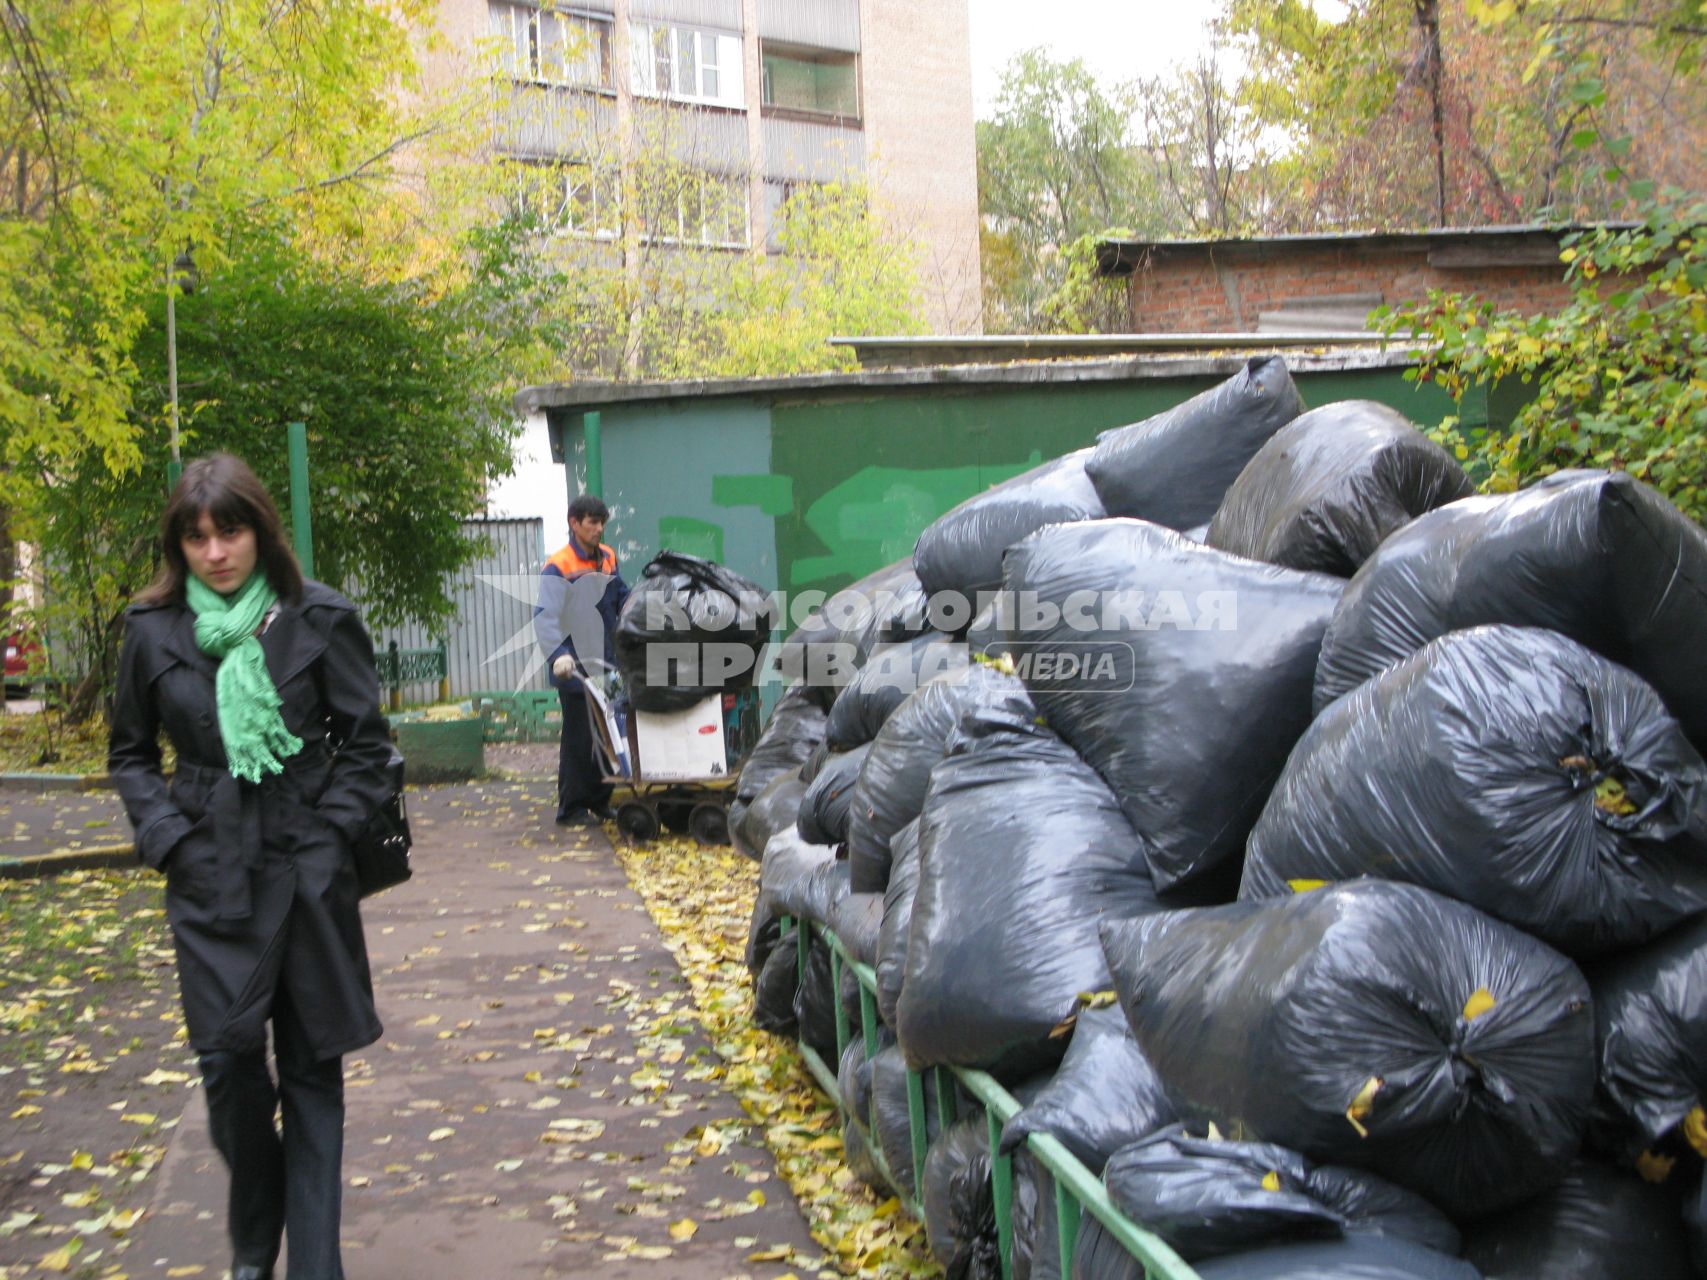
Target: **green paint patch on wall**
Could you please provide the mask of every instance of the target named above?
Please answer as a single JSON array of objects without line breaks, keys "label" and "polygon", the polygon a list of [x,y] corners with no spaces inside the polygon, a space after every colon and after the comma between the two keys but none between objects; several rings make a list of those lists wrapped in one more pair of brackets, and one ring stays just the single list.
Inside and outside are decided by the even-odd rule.
[{"label": "green paint patch on wall", "polygon": [[722,507],[755,506],[765,515],[773,517],[791,512],[794,500],[793,479],[787,476],[765,474],[761,475],[718,475],[712,477],[712,500],[715,505]]},{"label": "green paint patch on wall", "polygon": [[658,547],[721,563],[723,559],[724,533],[720,525],[688,516],[661,516],[658,521]]},{"label": "green paint patch on wall", "polygon": [[827,555],[806,558],[793,565],[793,581],[798,585],[815,585],[831,579],[851,579],[910,555],[919,533],[939,516],[982,489],[1036,465],[1034,460],[997,468],[967,467],[913,471],[867,466],[823,495],[804,514],[805,525],[830,549]]}]

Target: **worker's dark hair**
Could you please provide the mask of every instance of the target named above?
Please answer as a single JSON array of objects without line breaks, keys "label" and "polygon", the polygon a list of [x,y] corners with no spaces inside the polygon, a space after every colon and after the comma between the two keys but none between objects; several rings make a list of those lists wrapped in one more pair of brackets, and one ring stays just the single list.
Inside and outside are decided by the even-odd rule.
[{"label": "worker's dark hair", "polygon": [[183,603],[189,570],[181,542],[197,526],[205,512],[219,528],[246,526],[252,530],[256,541],[258,566],[279,598],[293,605],[301,600],[304,576],[284,535],[278,510],[262,483],[242,460],[229,453],[217,452],[187,464],[164,509],[160,529],[162,560],[156,579],[136,597],[141,603]]},{"label": "worker's dark hair", "polygon": [[609,509],[599,497],[589,494],[583,493],[573,499],[568,510],[568,517],[572,521],[590,517],[609,522]]}]

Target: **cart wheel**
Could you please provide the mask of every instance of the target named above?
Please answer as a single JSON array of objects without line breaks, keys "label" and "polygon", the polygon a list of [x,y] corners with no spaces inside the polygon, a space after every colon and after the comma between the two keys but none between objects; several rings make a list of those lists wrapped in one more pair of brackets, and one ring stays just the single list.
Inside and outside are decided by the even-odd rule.
[{"label": "cart wheel", "polygon": [[648,843],[658,836],[660,829],[659,818],[650,806],[641,801],[629,801],[619,806],[616,816],[616,824],[620,833],[632,843]]},{"label": "cart wheel", "polygon": [[689,830],[699,845],[710,846],[728,845],[730,841],[727,812],[721,804],[710,802],[703,802],[694,806],[689,819]]}]

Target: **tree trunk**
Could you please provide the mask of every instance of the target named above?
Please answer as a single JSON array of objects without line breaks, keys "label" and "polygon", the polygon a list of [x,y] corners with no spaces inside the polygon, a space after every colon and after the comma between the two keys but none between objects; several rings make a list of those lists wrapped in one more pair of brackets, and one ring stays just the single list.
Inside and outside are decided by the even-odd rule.
[{"label": "tree trunk", "polygon": [[1437,226],[1447,227],[1447,187],[1445,157],[1445,140],[1442,79],[1442,55],[1439,23],[1438,0],[1414,0],[1416,21],[1423,37],[1424,75],[1429,95],[1435,166],[1436,206]]}]

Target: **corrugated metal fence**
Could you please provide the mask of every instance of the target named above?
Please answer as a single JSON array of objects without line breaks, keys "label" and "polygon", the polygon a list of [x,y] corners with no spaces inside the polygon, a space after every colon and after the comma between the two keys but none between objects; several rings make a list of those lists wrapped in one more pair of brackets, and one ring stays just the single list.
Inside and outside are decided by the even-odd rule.
[{"label": "corrugated metal fence", "polygon": [[[456,611],[442,639],[446,643],[451,696],[461,699],[476,691],[544,690],[549,688],[535,645],[531,622],[539,572],[544,558],[543,523],[541,519],[483,519],[463,522],[465,535],[489,541],[489,552],[446,582],[446,592]],[[400,648],[433,648],[441,638],[418,625],[373,632],[375,647],[383,650],[394,640]],[[420,701],[437,697],[436,684],[424,683],[404,687],[405,700]]]}]

